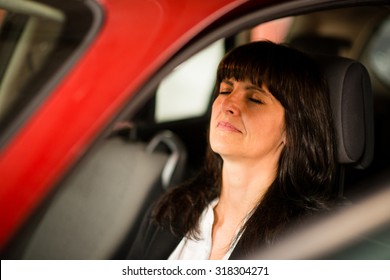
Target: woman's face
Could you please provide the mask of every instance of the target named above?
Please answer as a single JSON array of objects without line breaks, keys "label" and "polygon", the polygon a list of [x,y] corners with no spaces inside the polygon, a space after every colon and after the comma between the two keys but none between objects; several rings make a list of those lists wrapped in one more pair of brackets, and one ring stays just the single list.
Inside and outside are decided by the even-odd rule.
[{"label": "woman's face", "polygon": [[234,79],[229,79],[221,82],[220,87],[219,94],[213,104],[210,126],[210,142],[212,150],[220,155],[224,160],[229,159],[249,159],[257,161],[262,160],[272,163],[277,163],[285,142],[285,123],[284,118],[285,110],[278,100],[271,94],[265,86],[260,88],[247,81],[238,81]]}]

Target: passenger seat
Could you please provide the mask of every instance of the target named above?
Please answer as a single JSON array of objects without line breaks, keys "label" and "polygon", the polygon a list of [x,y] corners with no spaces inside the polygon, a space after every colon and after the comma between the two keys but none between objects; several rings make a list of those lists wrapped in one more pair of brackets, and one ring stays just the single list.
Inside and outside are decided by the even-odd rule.
[{"label": "passenger seat", "polygon": [[171,186],[182,180],[187,154],[185,149],[179,138],[169,131],[163,131],[155,136],[148,144],[140,142],[134,142],[122,137],[112,137],[105,141],[101,147],[82,162],[75,173],[67,180],[52,200],[31,234],[21,258],[28,259],[103,259],[121,258],[120,250],[122,246],[126,247],[131,239],[131,233],[136,231],[143,211],[148,208],[154,198]]}]

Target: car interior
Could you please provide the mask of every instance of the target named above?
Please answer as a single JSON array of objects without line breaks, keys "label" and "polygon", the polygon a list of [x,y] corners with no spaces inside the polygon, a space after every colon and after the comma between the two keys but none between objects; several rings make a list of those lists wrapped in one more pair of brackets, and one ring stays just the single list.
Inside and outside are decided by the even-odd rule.
[{"label": "car interior", "polygon": [[[59,185],[7,249],[5,257],[17,259],[121,259],[125,258],[145,212],[162,193],[194,175],[203,163],[207,144],[208,119],[212,102],[213,80],[204,95],[203,108],[190,117],[186,115],[159,120],[156,116],[159,107],[159,86],[154,88],[138,111],[130,116],[124,113],[113,123],[103,139],[99,140]],[[390,118],[390,66],[380,64],[385,59],[390,60],[390,7],[373,7],[369,6],[337,9],[288,16],[288,24],[284,26],[285,34],[280,41],[308,53],[317,61],[329,84],[331,102],[337,134],[338,158],[340,165],[340,180],[334,191],[341,197],[345,196],[353,204],[356,197],[373,190],[367,190],[365,183],[383,179],[389,169],[390,149],[387,144],[390,139],[388,125]],[[257,23],[234,34],[228,34],[218,41],[224,52],[237,45],[251,41],[253,33],[263,23],[260,18]],[[174,97],[164,97],[172,107],[181,107]],[[176,61],[176,67],[169,72],[180,71],[180,65]],[[169,78],[170,73],[159,85]],[[185,98],[183,102],[192,102]]]}]

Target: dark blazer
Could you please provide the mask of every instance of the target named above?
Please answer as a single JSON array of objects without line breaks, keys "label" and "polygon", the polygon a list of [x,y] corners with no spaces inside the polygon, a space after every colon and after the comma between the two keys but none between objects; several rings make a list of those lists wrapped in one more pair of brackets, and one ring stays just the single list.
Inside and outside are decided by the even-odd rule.
[{"label": "dark blazer", "polygon": [[146,217],[143,221],[135,239],[129,252],[128,259],[135,260],[160,260],[167,259],[179,243],[180,243],[181,239],[173,235],[169,230],[165,230],[153,223],[149,215],[146,215]]},{"label": "dark blazer", "polygon": [[[183,237],[176,237],[168,230],[161,228],[151,221],[149,213],[143,221],[136,237],[130,250],[128,257],[128,259],[133,260],[164,260],[168,259],[170,255],[174,250],[180,242]],[[240,259],[241,254],[243,250],[241,249],[240,242],[238,242],[235,247],[229,259]]]}]

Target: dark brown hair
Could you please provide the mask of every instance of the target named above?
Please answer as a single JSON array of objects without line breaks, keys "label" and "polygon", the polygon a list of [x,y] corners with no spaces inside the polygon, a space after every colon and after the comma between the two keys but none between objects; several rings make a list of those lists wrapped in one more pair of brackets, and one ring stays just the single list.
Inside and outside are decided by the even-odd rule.
[{"label": "dark brown hair", "polygon": [[[333,186],[336,175],[335,135],[326,83],[315,62],[303,53],[285,46],[266,41],[259,41],[237,47],[228,53],[220,62],[217,73],[215,98],[217,96],[220,82],[224,79],[234,78],[239,81],[247,80],[260,87],[264,84],[285,109],[286,144],[281,154],[276,178],[241,230],[240,245],[248,251],[260,245],[272,244],[288,226],[308,215],[328,208],[333,200]],[[212,152],[209,146],[205,165],[195,177],[184,184],[173,189],[160,199],[153,212],[154,219],[159,225],[170,228],[175,235],[197,238],[198,220],[208,203],[220,195],[222,160],[220,156]]]}]

